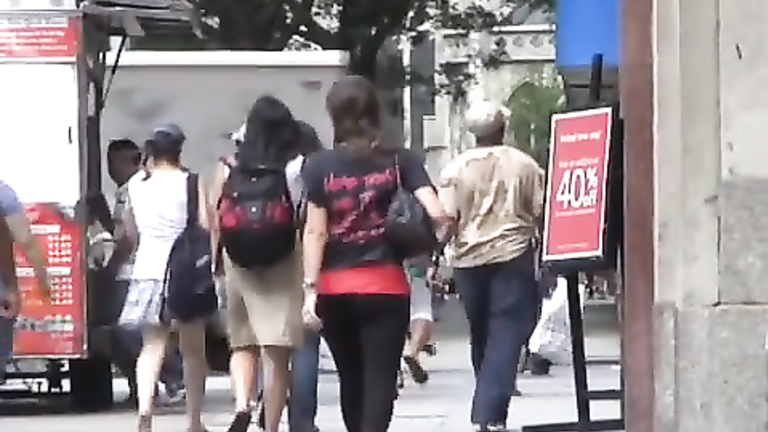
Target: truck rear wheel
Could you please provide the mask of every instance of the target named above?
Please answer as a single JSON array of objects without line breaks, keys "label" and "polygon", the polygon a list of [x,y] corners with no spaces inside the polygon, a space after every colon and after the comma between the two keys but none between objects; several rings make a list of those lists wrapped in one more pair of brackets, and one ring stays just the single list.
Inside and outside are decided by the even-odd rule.
[{"label": "truck rear wheel", "polygon": [[69,367],[72,406],[76,410],[90,412],[106,410],[112,407],[113,401],[112,370],[110,360],[96,355],[86,359],[70,360]]}]

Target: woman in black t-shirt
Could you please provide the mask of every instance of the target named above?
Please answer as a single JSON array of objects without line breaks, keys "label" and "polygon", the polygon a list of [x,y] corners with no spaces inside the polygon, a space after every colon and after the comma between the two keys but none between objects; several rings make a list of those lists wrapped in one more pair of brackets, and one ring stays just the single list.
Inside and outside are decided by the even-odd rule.
[{"label": "woman in black t-shirt", "polygon": [[307,217],[303,243],[305,302],[302,315],[307,323],[322,324],[324,337],[334,357],[340,380],[342,413],[348,432],[385,432],[389,425],[397,392],[396,383],[402,350],[409,324],[410,288],[401,261],[384,238],[384,221],[391,201],[397,189],[399,176],[404,187],[414,193],[434,220],[441,224],[448,221],[447,213],[439,201],[420,159],[408,150],[386,150],[378,141],[380,134],[380,106],[372,84],[365,78],[351,75],[334,84],[327,98],[327,108],[334,124],[336,149],[316,154],[306,163],[303,172],[307,201]]}]

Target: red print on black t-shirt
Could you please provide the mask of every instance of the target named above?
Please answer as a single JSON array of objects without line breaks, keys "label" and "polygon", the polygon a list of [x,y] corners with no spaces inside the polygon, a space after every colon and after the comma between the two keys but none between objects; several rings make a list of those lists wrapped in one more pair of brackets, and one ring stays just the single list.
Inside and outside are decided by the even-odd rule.
[{"label": "red print on black t-shirt", "polygon": [[[356,157],[344,148],[314,154],[305,164],[302,175],[308,200],[318,206],[325,208],[328,214],[328,238],[323,265],[323,269],[338,269],[368,266],[374,263],[399,263],[400,261],[383,238],[384,222],[390,202],[397,188],[397,176],[394,155],[380,155],[363,158]],[[431,184],[421,161],[412,152],[404,151],[399,156],[400,174],[404,187],[412,191]]]},{"label": "red print on black t-shirt", "polygon": [[331,237],[343,243],[355,243],[360,244],[372,239],[382,236],[385,213],[381,211],[377,197],[390,191],[395,187],[396,181],[394,169],[388,168],[380,172],[375,172],[359,177],[335,177],[332,172],[324,180],[324,192],[329,198],[329,233]]}]

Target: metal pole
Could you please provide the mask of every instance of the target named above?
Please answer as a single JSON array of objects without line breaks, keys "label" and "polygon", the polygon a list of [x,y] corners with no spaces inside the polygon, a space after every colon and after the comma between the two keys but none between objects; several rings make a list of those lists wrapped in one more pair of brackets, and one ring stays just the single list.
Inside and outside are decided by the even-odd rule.
[{"label": "metal pole", "polygon": [[567,282],[569,318],[571,328],[572,348],[572,357],[574,380],[576,394],[578,427],[578,432],[589,432],[591,424],[590,403],[588,389],[585,346],[584,337],[583,319],[581,308],[581,296],[579,290],[579,282],[578,273],[573,273],[566,277]]},{"label": "metal pole", "polygon": [[597,54],[593,58],[591,68],[589,88],[589,102],[594,104],[600,102],[601,98],[602,85],[603,81],[602,77],[603,73],[603,54]]},{"label": "metal pole", "polygon": [[[404,143],[406,148],[411,148],[413,136],[412,129],[412,88],[410,80],[406,80],[403,90],[402,96],[403,112],[403,133]],[[402,58],[402,63],[406,76],[410,76],[411,62],[411,57],[413,48],[409,35],[405,35],[400,38],[399,50]]]}]

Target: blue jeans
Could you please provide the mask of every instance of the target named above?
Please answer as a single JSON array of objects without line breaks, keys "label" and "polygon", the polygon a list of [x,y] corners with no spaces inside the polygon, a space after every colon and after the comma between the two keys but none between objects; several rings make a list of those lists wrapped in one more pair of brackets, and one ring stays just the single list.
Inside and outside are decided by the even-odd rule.
[{"label": "blue jeans", "polygon": [[291,387],[288,411],[289,427],[292,432],[298,432],[313,431],[315,426],[315,419],[317,411],[317,397],[319,373],[319,358],[320,334],[311,330],[306,330],[303,345],[294,351],[292,359]]},{"label": "blue jeans", "polygon": [[471,358],[476,380],[472,404],[471,420],[474,425],[506,424],[509,404],[515,388],[518,361],[521,350],[536,319],[538,298],[534,267],[533,251],[529,251],[510,261],[469,268],[458,268],[454,270],[455,281],[470,327]]}]

